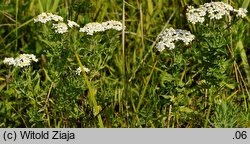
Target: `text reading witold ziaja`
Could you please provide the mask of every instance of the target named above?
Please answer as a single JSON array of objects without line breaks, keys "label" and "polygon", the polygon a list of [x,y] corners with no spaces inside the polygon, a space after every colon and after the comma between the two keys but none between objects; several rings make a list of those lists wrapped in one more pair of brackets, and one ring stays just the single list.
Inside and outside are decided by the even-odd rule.
[{"label": "text reading witold ziaja", "polygon": [[67,132],[57,131],[42,131],[38,132],[32,131],[20,131],[20,135],[22,139],[26,139],[30,140],[35,139],[58,139],[69,141],[71,139],[75,139],[75,134],[68,131]]}]

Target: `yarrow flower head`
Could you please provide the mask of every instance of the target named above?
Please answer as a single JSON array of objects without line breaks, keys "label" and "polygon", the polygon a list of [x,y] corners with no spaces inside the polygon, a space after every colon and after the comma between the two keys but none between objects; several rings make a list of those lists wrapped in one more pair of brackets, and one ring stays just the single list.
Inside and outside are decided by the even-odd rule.
[{"label": "yarrow flower head", "polygon": [[34,19],[34,23],[39,22],[40,22],[44,24],[48,22],[53,20],[54,21],[58,22],[59,21],[63,21],[63,18],[62,17],[51,13],[46,13],[45,12],[41,13],[41,14],[37,16],[38,17]]},{"label": "yarrow flower head", "polygon": [[100,32],[105,31],[110,29],[114,29],[118,31],[122,30],[123,27],[121,22],[112,20],[110,21],[109,21],[101,23],[95,22],[86,24],[83,28],[80,28],[79,32],[86,32],[88,36],[89,35],[92,35],[97,32]]},{"label": "yarrow flower head", "polygon": [[246,16],[247,10],[242,8],[241,8],[238,10],[235,9],[230,5],[226,3],[222,2],[211,2],[209,3],[205,3],[204,5],[200,5],[199,8],[195,8],[191,6],[188,7],[186,15],[189,22],[193,23],[194,24],[199,23],[203,23],[205,20],[205,16],[207,15],[209,19],[218,19],[216,20],[222,19],[224,15],[230,16],[230,12],[234,12],[238,13],[235,15],[243,18]]},{"label": "yarrow flower head", "polygon": [[116,31],[121,31],[122,29],[122,23],[118,21],[110,20],[112,21],[109,21],[101,23],[106,30],[113,29],[118,30]]},{"label": "yarrow flower head", "polygon": [[4,64],[13,65],[17,67],[22,67],[29,66],[32,61],[36,62],[39,60],[37,59],[36,59],[35,55],[31,54],[23,54],[19,55],[17,58],[13,59],[15,58],[5,58],[3,62]]},{"label": "yarrow flower head", "polygon": [[71,28],[75,26],[76,27],[81,27],[75,22],[70,20],[66,20],[68,21],[68,26]]},{"label": "yarrow flower head", "polygon": [[11,65],[15,65],[16,63],[15,59],[11,57],[12,58],[5,58],[3,62],[5,64]]},{"label": "yarrow flower head", "polygon": [[230,11],[233,11],[234,10],[232,6],[228,4],[221,2],[209,2],[211,3],[206,3],[201,7],[205,7],[207,11],[208,15],[209,18],[212,19],[220,19],[225,15],[230,15]]},{"label": "yarrow flower head", "polygon": [[95,22],[91,23],[86,24],[83,28],[80,28],[79,32],[85,32],[89,35],[93,35],[93,33],[98,32],[105,31],[104,27],[99,23]]},{"label": "yarrow flower head", "polygon": [[242,18],[246,17],[246,13],[249,12],[244,8],[239,8],[239,10],[234,10],[237,14],[236,15],[237,17],[241,17]]},{"label": "yarrow flower head", "polygon": [[53,24],[52,28],[54,28],[56,33],[62,34],[67,32],[68,30],[68,26],[64,23],[60,23],[56,24]]},{"label": "yarrow flower head", "polygon": [[[81,71],[82,73],[81,67],[78,67],[76,71],[76,74],[79,75],[80,75]],[[85,67],[83,68],[86,73],[88,73],[90,70],[87,68]]]},{"label": "yarrow flower head", "polygon": [[39,22],[43,23],[44,24],[48,22],[53,20],[54,21],[59,23],[57,23],[52,25],[52,28],[54,28],[56,33],[62,34],[67,32],[68,31],[68,27],[72,28],[75,27],[80,27],[76,22],[69,20],[67,20],[68,23],[66,24],[62,22],[63,20],[63,18],[62,17],[51,13],[47,13],[43,12],[34,19],[34,23]]},{"label": "yarrow flower head", "polygon": [[157,50],[161,52],[162,51],[166,48],[165,47],[169,48],[171,50],[175,48],[175,46],[174,42],[179,41],[179,40],[184,42],[185,45],[187,45],[192,41],[194,40],[195,36],[190,33],[190,31],[183,30],[179,29],[173,29],[172,27],[170,28],[168,30],[168,28],[163,31],[160,35],[160,39],[157,45],[156,46]]},{"label": "yarrow flower head", "polygon": [[187,10],[188,11],[186,15],[189,22],[193,23],[194,24],[198,22],[203,23],[205,20],[204,16],[206,15],[206,9],[204,7],[196,8],[196,10],[193,6],[189,6]]}]

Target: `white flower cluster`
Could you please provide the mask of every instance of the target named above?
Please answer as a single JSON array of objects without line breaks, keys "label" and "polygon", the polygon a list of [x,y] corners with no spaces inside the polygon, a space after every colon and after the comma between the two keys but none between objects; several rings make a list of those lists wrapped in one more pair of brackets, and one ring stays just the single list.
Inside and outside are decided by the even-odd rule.
[{"label": "white flower cluster", "polygon": [[81,27],[75,22],[70,20],[66,20],[68,21],[68,26],[71,28],[75,26],[76,27]]},{"label": "white flower cluster", "polygon": [[[76,73],[77,75],[81,75],[80,74],[82,71],[80,66],[79,68],[77,68]],[[83,68],[86,73],[88,73],[90,70],[87,68],[85,67]]]},{"label": "white flower cluster", "polygon": [[55,15],[51,13],[46,13],[45,12],[41,13],[41,14],[37,16],[38,17],[34,19],[34,23],[39,22],[44,23],[44,24],[48,22],[53,20],[57,22],[59,21],[63,21],[63,18],[61,16]]},{"label": "white flower cluster", "polygon": [[69,20],[67,20],[68,23],[66,24],[62,22],[60,22],[58,21],[63,21],[63,18],[61,16],[55,15],[51,13],[47,13],[43,12],[43,13],[37,16],[38,17],[34,19],[34,23],[39,22],[43,23],[44,24],[48,22],[53,20],[53,21],[59,22],[56,24],[54,24],[53,23],[52,28],[54,28],[56,33],[62,34],[67,32],[68,31],[68,27],[73,28],[74,26],[76,27],[80,27],[76,22]]},{"label": "white flower cluster", "polygon": [[36,59],[35,55],[31,54],[21,54],[21,55],[14,59],[15,58],[5,58],[3,62],[4,64],[13,65],[18,67],[22,67],[29,66],[32,61],[36,62],[39,60],[37,59]]},{"label": "white flower cluster", "polygon": [[52,28],[54,28],[56,33],[62,34],[68,31],[68,28],[66,24],[64,23],[57,23],[59,24],[54,24],[53,23]]},{"label": "white flower cluster", "polygon": [[52,28],[54,28],[56,33],[62,34],[68,32],[68,27],[73,28],[75,26],[76,27],[80,27],[77,23],[73,21],[67,20],[68,22],[68,24],[62,23],[54,24],[53,23]]},{"label": "white flower cluster", "polygon": [[246,13],[249,12],[247,10],[243,8],[239,8],[239,10],[233,10],[238,13],[237,14],[236,16],[239,17],[243,18],[246,17]]},{"label": "white flower cluster", "polygon": [[[51,13],[47,13],[43,12],[34,19],[34,23],[39,22],[43,23],[44,24],[48,22],[53,20],[59,23],[53,24],[52,28],[54,28],[56,33],[62,34],[68,32],[68,27],[72,28],[75,27],[80,27],[76,22],[69,20],[67,20],[68,23],[59,22],[59,21],[63,21],[63,19],[61,16],[55,15]],[[110,29],[114,29],[119,31],[122,30],[123,27],[121,22],[112,20],[110,21],[99,23],[95,22],[86,24],[83,28],[80,28],[79,32],[85,32],[89,35],[93,35],[96,32],[100,32],[105,31]]]},{"label": "white flower cluster", "polygon": [[187,45],[193,40],[194,40],[195,36],[190,33],[190,31],[183,30],[179,29],[173,29],[172,27],[168,29],[165,29],[160,35],[160,39],[157,45],[156,46],[157,50],[161,52],[162,51],[166,48],[165,47],[169,48],[171,50],[175,48],[175,46],[174,42],[177,41],[181,40],[182,41]]},{"label": "white flower cluster", "polygon": [[211,19],[220,19],[225,15],[230,15],[230,11],[233,11],[234,10],[232,6],[228,4],[221,2],[213,2],[209,3],[206,3],[202,6],[207,10],[208,16]]},{"label": "white flower cluster", "polygon": [[205,18],[206,14],[211,20],[214,19],[220,19],[225,15],[230,15],[230,12],[235,12],[236,14],[236,16],[243,18],[246,16],[247,10],[242,8],[241,8],[238,10],[234,9],[231,5],[221,2],[212,2],[208,3],[203,4],[205,5],[200,5],[199,8],[194,8],[193,6],[189,6],[187,10],[186,16],[187,16],[188,21],[194,24],[199,23],[197,22],[203,23],[205,20],[204,16]]},{"label": "white flower cluster", "polygon": [[80,28],[79,32],[85,32],[89,35],[93,35],[94,34],[92,33],[99,32],[105,31],[110,29],[114,29],[118,31],[122,30],[122,23],[118,21],[111,20],[111,21],[104,22],[100,23],[95,22],[86,24],[83,28]]},{"label": "white flower cluster", "polygon": [[196,8],[192,7],[194,6],[189,6],[187,10],[187,14],[186,14],[188,21],[194,24],[198,22],[203,23],[205,20],[204,16],[206,15],[206,10],[204,7]]}]

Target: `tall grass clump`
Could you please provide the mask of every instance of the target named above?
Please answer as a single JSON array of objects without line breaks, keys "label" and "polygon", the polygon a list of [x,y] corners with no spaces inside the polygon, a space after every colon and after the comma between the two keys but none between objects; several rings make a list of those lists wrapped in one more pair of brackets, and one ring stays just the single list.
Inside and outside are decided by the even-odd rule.
[{"label": "tall grass clump", "polygon": [[0,68],[0,127],[167,127],[250,127],[249,88],[250,79],[249,70],[249,26],[248,7],[249,1],[232,1],[216,2],[181,0],[157,1],[150,0],[146,1],[82,0],[28,1],[14,1],[2,0],[0,4],[0,27],[4,27],[0,31]]}]

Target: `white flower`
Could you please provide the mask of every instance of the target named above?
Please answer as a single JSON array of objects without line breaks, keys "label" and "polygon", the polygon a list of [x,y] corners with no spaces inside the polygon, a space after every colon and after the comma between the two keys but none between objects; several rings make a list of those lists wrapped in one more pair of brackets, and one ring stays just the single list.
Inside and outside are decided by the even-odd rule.
[{"label": "white flower", "polygon": [[205,19],[204,18],[205,14],[206,16],[206,9],[204,7],[196,8],[198,9],[193,8],[195,7],[189,6],[187,10],[188,11],[186,15],[189,22],[193,23],[194,24],[198,22],[203,23]]},{"label": "white flower", "polygon": [[248,12],[247,9],[243,8],[239,8],[239,10],[235,10],[236,14],[237,12],[236,16],[239,17],[244,18],[245,17],[247,12]]},{"label": "white flower", "polygon": [[50,19],[52,18],[48,17],[48,15],[44,12],[42,13],[41,14],[37,16],[38,17],[34,19],[34,23],[38,22],[45,23],[52,20]]},{"label": "white flower", "polygon": [[237,13],[236,16],[241,17],[243,17],[242,18],[246,16],[247,10],[242,8],[238,9],[240,10],[235,10],[232,6],[226,3],[222,2],[212,2],[208,3],[203,4],[205,5],[200,5],[199,8],[195,8],[191,6],[188,7],[186,15],[187,16],[187,20],[192,23],[195,24],[199,22],[199,23],[203,23],[205,20],[205,16],[207,15],[209,19],[213,20],[214,19],[218,19],[216,20],[222,19],[224,15],[229,16],[230,14],[230,12],[235,12]]},{"label": "white flower", "polygon": [[44,24],[52,20],[57,21],[55,22],[59,21],[63,21],[63,18],[61,16],[55,15],[51,13],[46,13],[45,12],[41,13],[41,14],[37,16],[38,17],[34,19],[34,23],[39,22],[43,23]]},{"label": "white flower", "polygon": [[206,3],[203,5],[202,6],[206,8],[208,13],[208,17],[211,19],[220,19],[223,17],[221,16],[228,15],[231,13],[229,12],[234,10],[232,6],[228,4],[221,2],[209,2],[211,3]]},{"label": "white flower", "polygon": [[165,48],[165,44],[164,43],[160,41],[160,42],[157,43],[156,48],[158,51],[162,52]]},{"label": "white flower", "polygon": [[5,58],[3,62],[5,64],[11,65],[15,65],[15,63],[16,63],[14,58]]},{"label": "white flower", "polygon": [[[77,68],[76,73],[77,75],[81,75],[80,74],[82,71],[80,66],[79,68]],[[86,73],[88,73],[90,70],[88,68],[84,67],[83,68]]]},{"label": "white flower", "polygon": [[110,20],[112,21],[109,21],[101,23],[95,22],[86,24],[83,28],[80,28],[79,32],[86,32],[88,36],[89,35],[92,35],[97,32],[102,32],[110,29],[114,29],[118,31],[122,30],[122,23],[118,21]]},{"label": "white flower", "polygon": [[73,21],[67,20],[68,22],[68,26],[71,28],[75,26],[78,27],[80,27],[77,23]]},{"label": "white flower", "polygon": [[57,22],[59,21],[63,21],[63,18],[60,16],[49,13],[48,12],[48,16],[52,18],[51,19]]},{"label": "white flower", "polygon": [[185,45],[188,45],[193,39],[194,41],[195,36],[190,33],[189,31],[178,29],[173,29],[172,27],[168,29],[166,29],[160,34],[160,38],[159,41],[156,46],[157,50],[161,52],[162,51],[166,48],[165,47],[169,48],[171,50],[175,48],[175,46],[174,42],[177,41],[183,41]]},{"label": "white flower", "polygon": [[11,65],[17,66],[18,67],[22,67],[29,66],[32,61],[36,62],[39,60],[37,59],[36,59],[35,55],[31,54],[23,54],[19,55],[17,58],[13,59],[15,58],[5,58],[3,62],[6,64]]},{"label": "white flower", "polygon": [[37,62],[38,60],[34,54],[22,54],[18,57],[21,57],[29,59],[33,61]]},{"label": "white flower", "polygon": [[62,34],[68,31],[68,28],[66,24],[64,23],[59,23],[57,24],[53,24],[52,28],[55,28],[55,32],[61,34]]},{"label": "white flower", "polygon": [[94,22],[93,23],[89,23],[87,24],[82,28],[80,28],[79,32],[85,32],[89,35],[93,35],[93,33],[98,32],[105,31],[105,29],[100,23]]},{"label": "white flower", "polygon": [[109,21],[101,23],[104,27],[106,30],[113,29],[118,30],[116,31],[121,31],[122,29],[122,23],[118,21],[110,20],[112,21]]}]

